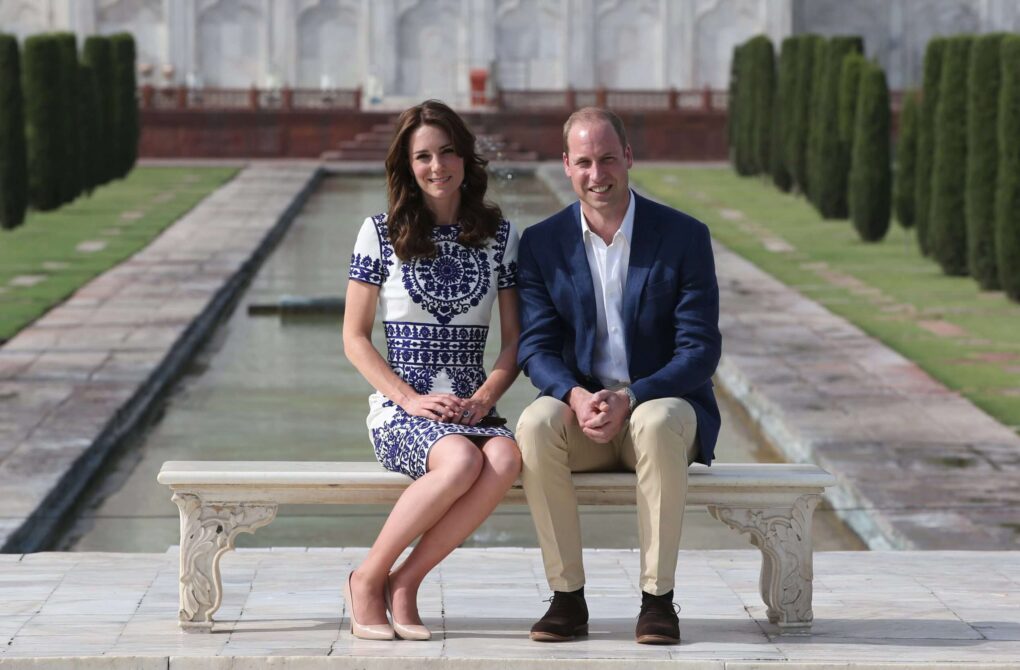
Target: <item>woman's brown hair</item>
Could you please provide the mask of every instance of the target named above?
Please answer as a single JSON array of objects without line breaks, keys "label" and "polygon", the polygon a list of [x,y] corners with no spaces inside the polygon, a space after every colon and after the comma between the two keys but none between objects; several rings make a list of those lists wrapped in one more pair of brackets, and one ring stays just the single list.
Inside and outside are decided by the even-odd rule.
[{"label": "woman's brown hair", "polygon": [[412,172],[409,153],[411,136],[421,125],[432,125],[445,131],[451,139],[454,150],[464,161],[464,172],[458,216],[461,229],[457,240],[466,246],[480,247],[495,236],[503,216],[499,207],[485,200],[488,178],[485,168],[488,162],[475,152],[475,138],[459,115],[439,100],[428,100],[403,112],[397,122],[397,131],[389,149],[385,164],[387,176],[388,202],[387,224],[389,237],[397,256],[404,261],[420,257],[428,257],[435,254],[435,247],[430,235],[436,224],[435,217],[426,204]]}]

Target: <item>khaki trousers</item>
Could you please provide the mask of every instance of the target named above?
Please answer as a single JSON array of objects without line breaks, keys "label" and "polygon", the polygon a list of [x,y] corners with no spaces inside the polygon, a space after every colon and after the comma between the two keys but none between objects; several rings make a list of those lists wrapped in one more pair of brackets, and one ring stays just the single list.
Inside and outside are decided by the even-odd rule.
[{"label": "khaki trousers", "polygon": [[637,473],[637,507],[640,548],[640,589],[654,595],[662,595],[673,589],[687,489],[687,468],[696,455],[696,415],[690,404],[680,398],[666,398],[647,401],[637,407],[616,438],[607,444],[596,443],[584,434],[568,405],[552,397],[541,397],[524,410],[517,426],[517,437],[523,458],[522,483],[537,531],[549,586],[556,591],[575,591],[585,584],[578,510],[571,472],[627,470]]}]

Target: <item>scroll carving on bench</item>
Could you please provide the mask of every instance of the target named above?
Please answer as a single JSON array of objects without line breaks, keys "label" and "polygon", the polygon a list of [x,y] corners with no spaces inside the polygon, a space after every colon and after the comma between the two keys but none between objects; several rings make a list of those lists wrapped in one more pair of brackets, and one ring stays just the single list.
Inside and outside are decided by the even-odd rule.
[{"label": "scroll carving on bench", "polygon": [[222,588],[219,566],[221,556],[234,548],[235,537],[242,532],[253,533],[257,529],[268,524],[275,518],[278,506],[274,503],[226,503],[204,502],[196,494],[176,493],[171,498],[179,506],[181,527],[180,564],[180,599],[179,622],[182,627],[203,629],[211,627],[213,613],[221,606]]},{"label": "scroll carving on bench", "polygon": [[801,495],[791,507],[765,508],[708,505],[708,511],[715,518],[741,533],[747,533],[752,544],[761,550],[762,558],[759,586],[762,598],[767,608],[768,621],[784,628],[809,628],[813,619],[812,602],[813,574],[811,528],[813,511],[822,498],[818,494]]}]

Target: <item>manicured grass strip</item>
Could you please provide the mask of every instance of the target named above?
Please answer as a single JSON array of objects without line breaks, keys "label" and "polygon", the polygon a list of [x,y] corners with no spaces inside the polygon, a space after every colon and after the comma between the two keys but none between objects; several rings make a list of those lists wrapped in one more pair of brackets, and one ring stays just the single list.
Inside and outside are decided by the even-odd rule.
[{"label": "manicured grass strip", "polygon": [[208,167],[138,167],[124,180],[114,182],[96,190],[91,197],[84,197],[56,211],[29,213],[24,225],[16,230],[0,233],[0,339],[5,341],[88,281],[141,249],[163,230],[237,173],[237,168]]},{"label": "manicured grass strip", "polygon": [[1010,302],[1002,292],[982,292],[972,278],[945,276],[936,263],[919,255],[912,232],[895,225],[881,244],[861,243],[849,221],[824,221],[804,199],[781,193],[762,179],[739,177],[726,168],[637,168],[630,173],[637,184],[651,195],[706,222],[717,240],[770,274],[853,323],[919,365],[939,381],[962,394],[1005,425],[1020,428],[1020,305]]}]

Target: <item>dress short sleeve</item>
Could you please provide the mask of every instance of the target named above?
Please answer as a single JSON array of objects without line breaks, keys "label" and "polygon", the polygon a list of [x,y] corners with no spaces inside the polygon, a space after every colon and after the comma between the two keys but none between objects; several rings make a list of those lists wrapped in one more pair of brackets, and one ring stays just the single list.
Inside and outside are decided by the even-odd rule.
[{"label": "dress short sleeve", "polygon": [[503,250],[498,262],[498,289],[514,288],[517,284],[517,257],[519,237],[515,227],[509,222],[504,220],[501,225],[501,237],[504,237]]},{"label": "dress short sleeve", "polygon": [[367,218],[360,228],[351,258],[348,277],[351,279],[379,286],[383,284],[388,274],[388,264],[385,257],[386,247],[380,227],[386,224],[378,216]]}]

